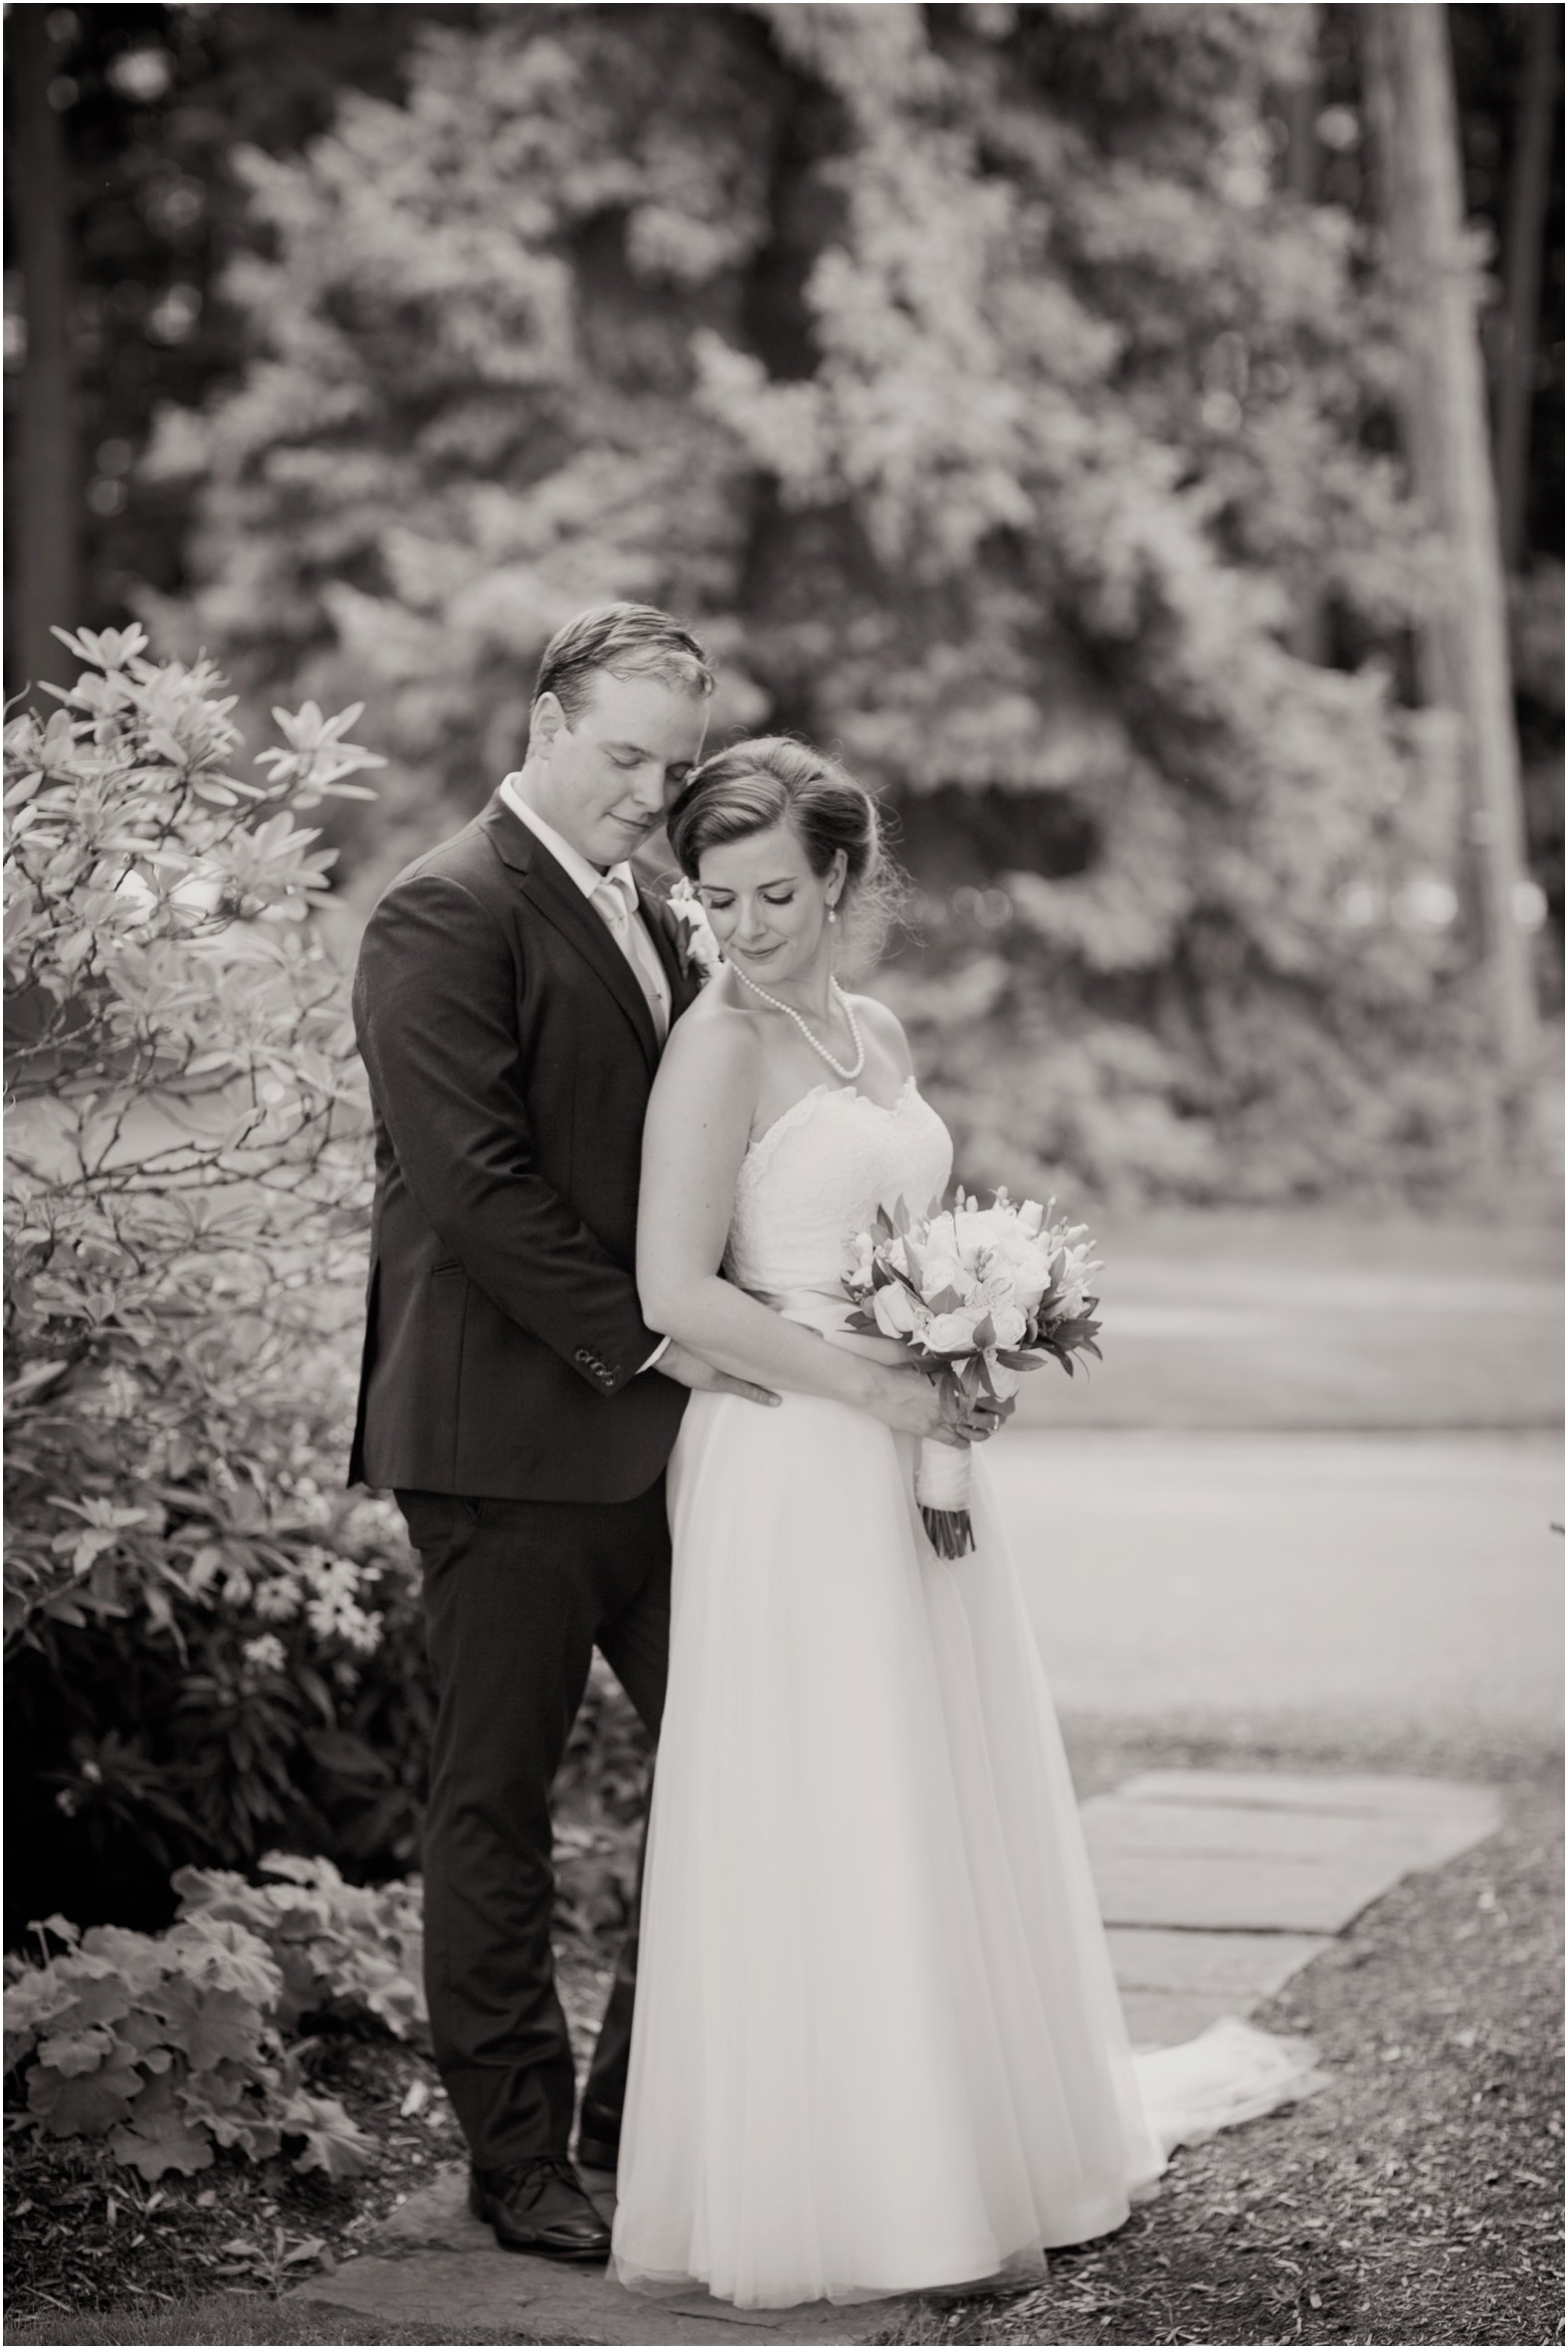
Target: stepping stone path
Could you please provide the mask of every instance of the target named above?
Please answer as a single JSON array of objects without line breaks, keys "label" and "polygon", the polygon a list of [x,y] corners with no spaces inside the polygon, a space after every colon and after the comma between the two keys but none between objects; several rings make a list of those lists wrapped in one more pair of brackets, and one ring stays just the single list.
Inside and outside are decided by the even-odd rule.
[{"label": "stepping stone path", "polygon": [[[1190,1770],[1147,1773],[1083,1807],[1089,1855],[1132,2039],[1140,2045],[1174,2045],[1224,2015],[1244,2015],[1270,1997],[1404,1874],[1445,1862],[1497,1830],[1501,1808],[1487,1789],[1424,1779]],[[788,2310],[741,2311],[696,2292],[668,2300],[629,2295],[604,2273],[501,2252],[490,2231],[467,2213],[465,2171],[453,2167],[398,2209],[380,2232],[375,2251],[301,2286],[291,2296],[389,2320],[436,2326],[455,2344],[487,2331],[571,2344],[860,2343],[887,2330],[910,2303],[882,2300],[838,2309],[822,2302]],[[590,2174],[587,2182],[610,2210],[614,2180]]]},{"label": "stepping stone path", "polygon": [[1130,2033],[1136,2045],[1169,2045],[1193,2036],[1223,2014],[1244,2015],[1270,1997],[1405,1873],[1442,1864],[1495,1831],[1501,1820],[1497,1798],[1487,1789],[1426,1779],[1190,1770],[1147,1773],[1083,1807],[1089,1856]]}]

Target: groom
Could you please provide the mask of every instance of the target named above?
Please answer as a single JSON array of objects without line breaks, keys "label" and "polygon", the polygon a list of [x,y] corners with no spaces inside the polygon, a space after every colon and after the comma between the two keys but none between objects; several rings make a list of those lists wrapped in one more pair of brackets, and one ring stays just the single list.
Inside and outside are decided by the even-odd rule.
[{"label": "groom", "polygon": [[[723,1388],[771,1402],[646,1327],[633,1278],[642,1125],[664,1037],[697,990],[668,912],[639,889],[627,860],[653,833],[701,752],[712,681],[700,644],[677,621],[649,607],[617,604],[586,611],[555,635],[541,660],[524,760],[474,822],[398,876],[369,919],[354,984],[353,1013],[375,1111],[376,1173],[365,1344],[350,1479],[394,1489],[423,1565],[428,1646],[438,1696],[424,1852],[426,1976],[436,2058],[473,2156],[472,2202],[505,2248],[565,2258],[603,2258],[610,2236],[567,2157],[575,2103],[573,2061],[553,1976],[550,1789],[597,1645],[654,1733],[667,1681],[670,1556],[664,1477],[688,1387]],[[613,1989],[584,2097],[578,2157],[614,2167],[629,2052],[636,1930]]]}]

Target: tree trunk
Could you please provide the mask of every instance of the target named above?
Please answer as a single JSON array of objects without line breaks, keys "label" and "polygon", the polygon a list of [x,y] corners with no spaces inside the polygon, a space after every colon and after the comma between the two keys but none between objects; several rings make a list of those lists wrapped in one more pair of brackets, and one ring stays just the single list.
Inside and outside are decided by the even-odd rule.
[{"label": "tree trunk", "polygon": [[1377,144],[1387,263],[1405,349],[1404,407],[1415,485],[1445,542],[1445,557],[1423,632],[1423,672],[1429,697],[1456,710],[1463,723],[1484,955],[1505,1106],[1517,1112],[1535,1064],[1537,1026],[1528,937],[1516,913],[1526,876],[1523,817],[1508,657],[1505,592],[1476,316],[1477,277],[1466,245],[1457,120],[1444,8],[1427,0],[1380,1],[1362,12],[1368,106]]},{"label": "tree trunk", "polygon": [[1524,568],[1528,558],[1527,503],[1530,428],[1538,341],[1541,256],[1560,66],[1558,51],[1561,21],[1558,9],[1534,4],[1524,9],[1527,31],[1502,255],[1504,293],[1502,357],[1498,377],[1495,428],[1496,474],[1503,558],[1510,572]]},{"label": "tree trunk", "polygon": [[61,122],[48,95],[56,61],[43,7],[29,6],[10,11],[9,24],[14,94],[13,188],[27,339],[19,408],[17,494],[17,605],[13,645],[20,672],[13,683],[36,689],[39,680],[75,677],[76,665],[50,633],[52,623],[74,628],[82,618],[78,604],[79,491],[73,390],[70,185]]},{"label": "tree trunk", "polygon": [[[1320,97],[1317,57],[1320,11],[1314,6],[1308,13],[1300,79],[1286,87],[1281,95],[1281,108],[1287,132],[1283,174],[1285,187],[1303,204],[1314,204],[1318,197],[1319,161],[1316,125]],[[1289,629],[1290,650],[1299,658],[1316,666],[1326,666],[1329,658],[1327,615],[1321,594],[1308,588]]]}]

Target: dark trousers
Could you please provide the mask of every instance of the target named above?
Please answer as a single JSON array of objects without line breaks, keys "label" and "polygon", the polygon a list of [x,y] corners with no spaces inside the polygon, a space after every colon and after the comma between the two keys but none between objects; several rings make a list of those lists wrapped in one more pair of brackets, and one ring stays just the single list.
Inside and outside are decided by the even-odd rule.
[{"label": "dark trousers", "polygon": [[[668,1668],[670,1556],[664,1477],[630,1502],[608,1504],[479,1500],[413,1490],[396,1495],[423,1563],[427,1639],[438,1698],[424,1848],[426,1985],[436,2060],[478,2168],[493,2169],[568,2148],[574,2109],[574,2064],[555,1983],[551,1940],[554,1882],[549,1795],[597,1644],[652,1734],[658,1732]],[[617,2120],[625,2087],[635,1976],[634,1940],[617,1973],[585,2096],[601,2122]]]}]

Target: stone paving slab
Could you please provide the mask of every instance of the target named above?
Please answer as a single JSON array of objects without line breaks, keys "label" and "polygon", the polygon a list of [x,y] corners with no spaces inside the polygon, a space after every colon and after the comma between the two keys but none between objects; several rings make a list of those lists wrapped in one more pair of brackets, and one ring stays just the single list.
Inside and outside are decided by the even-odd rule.
[{"label": "stone paving slab", "polygon": [[1123,1783],[1109,1799],[1190,1803],[1200,1795],[1205,1802],[1276,1812],[1304,1811],[1426,1823],[1437,1843],[1451,1833],[1467,1837],[1455,1850],[1494,1830],[1501,1815],[1492,1789],[1463,1782],[1387,1774],[1204,1770],[1178,1769],[1143,1773]]},{"label": "stone paving slab", "polygon": [[1111,1927],[1106,1934],[1116,1980],[1124,1996],[1139,1992],[1160,1992],[1224,2000],[1217,2012],[1240,2013],[1275,1991],[1294,1973],[1330,1946],[1332,1936],[1269,1931],[1202,1932],[1157,1928]]},{"label": "stone paving slab", "polygon": [[1410,1869],[1438,1865],[1495,1830],[1501,1814],[1491,1790],[1443,1782],[1323,1775],[1188,1771],[1147,1773],[1084,1806],[1084,1829],[1101,1909],[1109,1926],[1224,1932],[1336,1934]]},{"label": "stone paving slab", "polygon": [[854,2344],[869,2341],[902,2314],[905,2304],[876,2301],[841,2310],[822,2303],[788,2310],[741,2311],[698,2295],[663,2300],[626,2293],[605,2272],[504,2253],[490,2245],[469,2251],[432,2250],[398,2258],[365,2255],[290,2296],[388,2321],[439,2328],[445,2340],[458,2345],[487,2332],[594,2349],[600,2344],[662,2345],[714,2342]]},{"label": "stone paving slab", "polygon": [[[455,2344],[469,2337],[465,2329],[514,2331],[547,2341],[586,2345],[719,2342],[855,2344],[869,2341],[898,2319],[912,2303],[882,2299],[840,2308],[824,2302],[783,2310],[739,2310],[699,2292],[658,2299],[626,2292],[603,2269],[583,2268],[499,2251],[490,2229],[468,2210],[466,2168],[452,2164],[390,2216],[378,2233],[376,2253],[354,2259],[298,2288],[290,2296],[411,2324],[439,2326]],[[614,2211],[614,2178],[596,2172],[585,2176],[607,2217]]]},{"label": "stone paving slab", "polygon": [[[1146,1773],[1082,1808],[1090,1859],[1131,2038],[1143,2046],[1177,2045],[1223,2015],[1244,2015],[1274,1992],[1403,1874],[1453,1859],[1500,1825],[1500,1804],[1488,1789],[1415,1779],[1189,1770]],[[501,2252],[467,2209],[465,2172],[452,2167],[395,2212],[379,2234],[375,2251],[301,2285],[290,2296],[441,2329],[455,2343],[487,2329],[575,2344],[862,2343],[896,2324],[911,2302],[879,2300],[844,2309],[820,2303],[784,2311],[739,2311],[699,2293],[660,2300],[625,2293],[606,2274]],[[610,2213],[614,2180],[588,2181]]]}]

